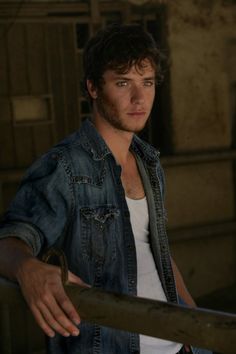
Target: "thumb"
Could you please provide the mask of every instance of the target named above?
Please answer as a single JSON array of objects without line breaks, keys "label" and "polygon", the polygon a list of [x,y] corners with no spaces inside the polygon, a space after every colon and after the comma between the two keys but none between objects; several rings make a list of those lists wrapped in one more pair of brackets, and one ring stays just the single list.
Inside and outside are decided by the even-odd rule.
[{"label": "thumb", "polygon": [[78,285],[82,287],[89,288],[91,288],[91,285],[88,284],[83,281],[82,279],[71,272],[69,270],[68,275],[68,281],[69,283]]}]

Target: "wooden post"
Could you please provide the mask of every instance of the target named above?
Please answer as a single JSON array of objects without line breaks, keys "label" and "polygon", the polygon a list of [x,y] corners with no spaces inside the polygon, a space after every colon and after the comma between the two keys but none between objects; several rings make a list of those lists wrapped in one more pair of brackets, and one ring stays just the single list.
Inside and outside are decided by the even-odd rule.
[{"label": "wooden post", "polygon": [[[204,309],[194,309],[169,303],[107,292],[94,288],[83,288],[76,286],[69,285],[64,288],[71,300],[78,310],[82,319],[94,323],[115,328],[170,340],[193,345],[197,347],[209,349],[226,354],[236,354],[236,315]],[[13,305],[26,306],[26,305],[18,287],[10,282],[4,282],[5,286],[0,280],[0,302],[6,303],[10,306]]]},{"label": "wooden post", "polygon": [[236,354],[236,315],[219,312],[203,309],[191,309],[187,307],[159,301],[105,292],[96,288],[86,289],[82,288],[79,290],[75,287],[67,286],[66,290],[73,303],[78,309],[82,319],[102,325],[133,332],[192,345],[197,347],[209,349],[226,354],[229,353]]},{"label": "wooden post", "polygon": [[0,353],[3,354],[11,354],[12,352],[12,340],[10,328],[10,319],[9,306],[7,305],[2,305],[2,301],[1,300],[0,313]]}]

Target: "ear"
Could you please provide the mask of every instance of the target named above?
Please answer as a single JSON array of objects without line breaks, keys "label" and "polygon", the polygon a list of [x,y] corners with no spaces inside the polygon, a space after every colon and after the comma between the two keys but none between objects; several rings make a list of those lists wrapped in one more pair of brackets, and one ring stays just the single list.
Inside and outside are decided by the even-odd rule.
[{"label": "ear", "polygon": [[91,80],[87,80],[86,82],[87,86],[87,89],[92,99],[96,99],[97,97],[97,89],[94,85],[94,84]]}]

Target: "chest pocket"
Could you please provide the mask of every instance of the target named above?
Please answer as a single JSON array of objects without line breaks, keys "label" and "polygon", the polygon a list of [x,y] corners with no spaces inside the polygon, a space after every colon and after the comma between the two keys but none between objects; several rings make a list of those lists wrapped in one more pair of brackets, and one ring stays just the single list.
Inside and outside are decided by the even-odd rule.
[{"label": "chest pocket", "polygon": [[81,225],[81,237],[82,255],[85,259],[93,261],[97,263],[103,263],[106,257],[107,258],[114,260],[116,259],[116,241],[115,228],[116,220],[119,214],[119,211],[116,207],[108,205],[100,205],[102,206],[90,207],[84,207],[80,209]]}]

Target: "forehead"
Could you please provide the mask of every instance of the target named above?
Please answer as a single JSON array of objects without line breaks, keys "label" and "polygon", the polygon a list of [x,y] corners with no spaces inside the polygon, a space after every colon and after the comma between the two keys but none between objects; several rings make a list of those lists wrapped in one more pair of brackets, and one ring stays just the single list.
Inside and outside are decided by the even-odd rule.
[{"label": "forehead", "polygon": [[121,66],[116,68],[108,69],[105,71],[103,76],[109,78],[107,77],[127,76],[137,76],[146,77],[146,76],[150,77],[154,77],[156,73],[155,69],[149,59],[145,59],[141,61],[133,64],[134,65],[128,66],[123,65]]}]

